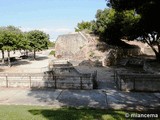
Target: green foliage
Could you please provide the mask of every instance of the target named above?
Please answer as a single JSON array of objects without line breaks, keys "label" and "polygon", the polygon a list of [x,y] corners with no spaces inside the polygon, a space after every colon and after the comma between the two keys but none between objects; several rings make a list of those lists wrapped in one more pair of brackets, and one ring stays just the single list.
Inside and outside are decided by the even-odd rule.
[{"label": "green foliage", "polygon": [[106,9],[102,10],[97,10],[96,17],[96,19],[93,31],[95,31],[93,32],[97,34],[100,35],[105,32],[106,27],[107,29],[107,24],[110,23],[115,13],[115,11],[111,9]]},{"label": "green foliage", "polygon": [[38,50],[47,49],[48,47],[49,39],[49,35],[48,35],[45,33],[41,31],[37,30],[34,30],[27,33],[27,39],[29,40],[31,48],[37,51]]},{"label": "green foliage", "polygon": [[[134,15],[135,17],[139,15],[140,16],[138,21],[136,20],[135,24],[132,25],[132,21],[128,20],[129,25],[127,26],[126,27],[124,23],[124,27],[126,32],[127,31],[134,34],[134,38],[139,37],[141,37],[143,41],[147,43],[152,49],[155,53],[157,60],[160,61],[160,49],[157,50],[152,46],[156,45],[159,49],[160,47],[160,27],[159,20],[160,22],[160,17],[157,17],[158,13],[156,12],[160,11],[160,1],[158,0],[134,0],[136,1],[130,0],[109,0],[108,3],[108,5],[116,10],[116,12],[120,12],[118,11],[124,12],[128,10],[132,10],[134,11]],[[130,30],[127,29],[130,28]],[[128,34],[125,35],[128,36]],[[129,16],[128,18],[130,18]]]},{"label": "green foliage", "polygon": [[77,28],[75,28],[76,33],[77,32],[85,30],[85,31],[90,32],[92,31],[92,22],[86,22],[82,21],[82,22],[77,24]]},{"label": "green foliage", "polygon": [[17,39],[17,49],[27,50],[31,50],[31,48],[29,40],[27,38],[27,33],[22,33],[20,34],[19,35],[19,39]]},{"label": "green foliage", "polygon": [[[139,0],[141,1],[137,0],[133,1],[134,0],[110,0],[108,1],[111,7],[115,9],[117,10],[115,11],[135,10],[133,11],[137,12],[135,13],[141,15],[143,23],[140,24],[143,25],[147,25],[146,28],[151,30],[151,29],[156,31],[160,28],[158,23],[159,23],[160,18],[157,17],[157,13],[155,12],[160,11],[160,1],[158,0]],[[146,24],[149,23],[151,24]],[[146,19],[147,18],[149,19]]]},{"label": "green foliage", "polygon": [[48,46],[48,47],[53,48],[55,47],[55,42],[51,41],[49,41]]},{"label": "green foliage", "polygon": [[135,12],[134,10],[120,11],[119,12],[111,8],[106,8],[108,9],[101,10],[97,10],[96,16],[95,14],[96,19],[90,22],[84,22],[78,23],[76,31],[88,30],[94,33],[99,36],[101,41],[107,42],[108,44],[121,45],[121,40],[122,38],[129,39],[134,39],[138,32],[137,31],[138,27],[137,23],[139,22],[140,16],[140,15],[135,14]]},{"label": "green foliage", "polygon": [[27,40],[28,40],[30,44],[29,45],[34,52],[34,59],[36,59],[36,51],[43,50],[44,49],[48,49],[49,39],[49,35],[41,31],[37,30],[34,30],[27,33]]},{"label": "green foliage", "polygon": [[55,57],[55,51],[52,50],[49,54],[50,55],[54,55]]},{"label": "green foliage", "polygon": [[135,14],[133,10],[124,11],[120,12],[115,11],[114,9],[110,8],[111,9],[98,10],[96,16],[96,20],[93,29],[94,33],[100,36],[100,40],[101,40],[110,44],[112,44],[117,45],[121,43],[121,41],[119,41],[123,38],[127,38],[125,37],[132,39],[135,34],[133,33],[137,32],[135,28],[133,31],[132,27],[136,28],[135,27],[136,25],[139,20],[140,16],[136,15]]},{"label": "green foliage", "polygon": [[20,39],[21,39],[20,35],[21,37],[21,33],[19,29],[15,27],[11,26],[7,26],[9,27],[1,27],[0,30],[0,34],[1,38],[0,36],[1,45],[1,49],[4,50],[10,51],[13,50],[17,49],[17,44]]},{"label": "green foliage", "polygon": [[10,65],[9,61],[10,63],[10,56],[9,52],[15,50],[22,50],[20,49],[27,50],[34,50],[34,52],[38,50],[46,49],[48,48],[49,40],[49,35],[48,35],[41,31],[36,30],[28,32],[29,33],[23,33],[19,28],[12,26],[9,26],[5,27],[0,27],[0,49],[2,52],[2,56],[3,58],[1,59],[4,59],[4,52],[5,50],[8,51],[8,62]]},{"label": "green foliage", "polygon": [[143,35],[145,35],[147,33],[152,33],[154,31],[159,32],[160,30],[160,23],[159,25],[160,18],[158,17],[157,16],[157,11],[160,11],[160,1],[158,0],[142,0],[138,1],[138,0],[137,1],[129,0],[109,0],[109,5],[113,8],[118,12],[119,11],[134,10],[134,11],[136,15],[140,15],[141,17],[141,18],[138,23],[140,27],[139,26],[139,31],[137,32],[139,32]]}]

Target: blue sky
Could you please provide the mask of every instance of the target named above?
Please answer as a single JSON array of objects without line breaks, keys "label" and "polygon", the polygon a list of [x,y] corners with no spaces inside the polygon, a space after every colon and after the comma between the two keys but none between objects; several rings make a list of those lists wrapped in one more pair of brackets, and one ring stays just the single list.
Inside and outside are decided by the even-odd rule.
[{"label": "blue sky", "polygon": [[106,8],[106,4],[105,0],[0,0],[1,7],[0,8],[0,26],[4,26],[13,25],[17,27],[19,27],[24,31],[28,31],[36,29],[42,30],[50,35],[51,40],[55,40],[59,34],[65,34],[70,32],[74,32],[74,28],[76,27],[77,23],[83,21],[89,21],[94,19],[97,10]]}]

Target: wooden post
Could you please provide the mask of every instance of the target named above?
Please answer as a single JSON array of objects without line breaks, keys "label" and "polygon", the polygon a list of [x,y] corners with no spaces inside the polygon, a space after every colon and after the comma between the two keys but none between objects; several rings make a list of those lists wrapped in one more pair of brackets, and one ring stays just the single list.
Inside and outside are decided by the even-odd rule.
[{"label": "wooden post", "polygon": [[29,86],[31,89],[31,76],[29,76]]},{"label": "wooden post", "polygon": [[133,79],[133,90],[135,91],[136,90],[135,87],[135,79]]},{"label": "wooden post", "polygon": [[82,89],[82,76],[80,76],[80,89]]},{"label": "wooden post", "polygon": [[54,76],[55,84],[55,89],[57,89],[57,84],[56,86],[57,83],[56,78],[57,80],[56,76]]},{"label": "wooden post", "polygon": [[97,83],[97,69],[95,72],[95,80]]},{"label": "wooden post", "polygon": [[122,79],[120,77],[120,90],[122,90]]},{"label": "wooden post", "polygon": [[114,82],[116,82],[116,71],[114,69]]},{"label": "wooden post", "polygon": [[8,76],[6,74],[6,86],[8,89]]}]

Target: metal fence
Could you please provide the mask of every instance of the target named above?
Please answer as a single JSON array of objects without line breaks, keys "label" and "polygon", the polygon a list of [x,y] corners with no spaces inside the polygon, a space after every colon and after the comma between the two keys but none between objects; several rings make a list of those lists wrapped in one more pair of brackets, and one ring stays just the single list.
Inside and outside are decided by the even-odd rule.
[{"label": "metal fence", "polygon": [[43,73],[0,73],[0,87],[27,87],[31,88],[36,87],[40,88],[43,87],[59,89],[63,88],[66,89],[93,89],[93,86],[95,89],[95,84],[97,80],[97,72],[84,74],[74,75],[68,75],[58,74],[54,74],[54,72],[45,72]]},{"label": "metal fence", "polygon": [[114,79],[118,89],[120,90],[131,91],[155,91],[153,92],[158,91],[160,91],[160,75],[158,74],[152,74],[136,73],[122,73],[122,70],[119,74],[118,71],[114,71]]}]

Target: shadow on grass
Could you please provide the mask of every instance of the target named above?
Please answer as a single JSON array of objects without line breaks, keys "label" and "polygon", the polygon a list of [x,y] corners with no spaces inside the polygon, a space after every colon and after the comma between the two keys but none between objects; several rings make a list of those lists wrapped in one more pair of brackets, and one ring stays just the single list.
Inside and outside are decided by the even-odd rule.
[{"label": "shadow on grass", "polygon": [[107,110],[103,109],[99,109],[83,108],[80,109],[76,108],[61,108],[57,109],[33,109],[28,111],[31,113],[31,114],[37,116],[35,115],[40,115],[44,116],[47,120],[114,120],[125,119],[125,112],[119,111]]}]

